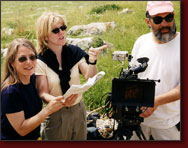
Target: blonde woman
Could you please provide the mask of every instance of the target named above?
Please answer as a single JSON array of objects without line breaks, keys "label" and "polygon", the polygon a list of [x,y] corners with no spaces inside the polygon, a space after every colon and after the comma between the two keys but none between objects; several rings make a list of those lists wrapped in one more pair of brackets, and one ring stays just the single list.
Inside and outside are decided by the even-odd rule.
[{"label": "blonde woman", "polygon": [[36,60],[37,54],[35,48],[32,43],[28,40],[19,38],[12,41],[9,46],[6,58],[4,76],[1,87],[1,130],[1,140],[37,140],[40,135],[40,125],[47,116],[52,113],[58,110],[63,106],[62,101],[62,97],[55,99],[49,103],[46,107],[42,109],[42,102],[38,94],[37,90],[35,86],[36,77],[34,74],[36,66]]},{"label": "blonde woman", "polygon": [[[36,70],[37,80],[37,88],[39,89],[39,93],[42,99],[47,103],[55,98],[59,96],[63,96],[72,84],[80,84],[80,72],[86,80],[90,77],[93,77],[97,72],[96,62],[101,49],[107,48],[104,46],[96,49],[94,48],[89,49],[88,54],[83,51],[83,50],[76,46],[66,44],[66,32],[67,24],[65,20],[64,16],[57,13],[49,12],[44,12],[39,18],[37,22],[36,36],[37,36],[39,56],[38,65]],[[81,100],[78,104],[73,105],[76,99],[82,97],[82,94],[74,94],[64,102],[64,107],[59,111],[49,116],[45,121],[42,128],[42,140],[86,140],[86,112],[84,103]]]}]

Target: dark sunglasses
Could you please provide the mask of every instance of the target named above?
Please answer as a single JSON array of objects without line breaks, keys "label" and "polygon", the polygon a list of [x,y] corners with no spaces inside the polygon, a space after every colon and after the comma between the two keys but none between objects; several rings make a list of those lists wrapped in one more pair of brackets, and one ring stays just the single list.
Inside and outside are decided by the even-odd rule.
[{"label": "dark sunglasses", "polygon": [[151,20],[152,18],[155,24],[159,24],[162,23],[162,22],[164,18],[166,22],[172,22],[173,18],[174,20],[174,15],[175,14],[171,13],[169,14],[163,18],[164,17],[158,16],[151,18]]},{"label": "dark sunglasses", "polygon": [[[18,58],[18,61],[21,63],[25,62],[26,60],[27,62],[27,57],[25,56],[20,56],[22,57]],[[37,56],[35,55],[30,55],[29,58],[31,61],[35,61],[37,58]]]},{"label": "dark sunglasses", "polygon": [[67,27],[68,26],[63,25],[61,27],[53,29],[52,32],[55,34],[59,33],[61,28],[62,31],[65,31]]}]

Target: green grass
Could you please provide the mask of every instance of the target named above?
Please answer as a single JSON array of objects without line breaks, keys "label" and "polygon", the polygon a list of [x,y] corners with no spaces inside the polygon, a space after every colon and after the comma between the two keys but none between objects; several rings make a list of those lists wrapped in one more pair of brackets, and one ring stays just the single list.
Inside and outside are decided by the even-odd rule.
[{"label": "green grass", "polygon": [[[83,98],[88,110],[92,110],[101,106],[101,98],[104,94],[111,91],[112,81],[113,78],[118,76],[121,69],[121,64],[116,61],[112,61],[112,55],[113,51],[120,50],[124,50],[130,53],[133,47],[134,43],[139,36],[150,31],[146,24],[144,20],[145,18],[146,1],[81,1],[1,1],[1,29],[7,27],[15,29],[13,35],[9,36],[1,32],[1,48],[6,48],[10,42],[14,39],[19,37],[23,37],[29,39],[36,45],[35,38],[36,40],[35,31],[35,23],[38,17],[45,11],[56,11],[66,16],[68,24],[68,29],[74,25],[79,25],[88,24],[94,22],[110,22],[114,21],[116,25],[115,29],[109,30],[101,35],[94,36],[97,38],[100,38],[114,45],[113,49],[102,54],[100,56],[97,63],[98,71],[105,71],[106,75],[93,87],[88,91],[84,93]],[[180,31],[180,1],[174,1],[175,12],[175,16],[177,27],[177,31]],[[126,14],[118,14],[121,10],[126,8],[132,10],[132,13]],[[102,13],[98,14],[91,14],[91,11],[101,8]],[[116,9],[115,11],[108,6],[116,6],[121,8],[120,10]],[[1,70],[2,68],[3,59],[1,57]],[[82,83],[84,83],[83,77],[81,77]],[[103,98],[102,103],[105,103]],[[126,68],[127,63],[125,63]],[[4,72],[2,70],[1,74]]]}]

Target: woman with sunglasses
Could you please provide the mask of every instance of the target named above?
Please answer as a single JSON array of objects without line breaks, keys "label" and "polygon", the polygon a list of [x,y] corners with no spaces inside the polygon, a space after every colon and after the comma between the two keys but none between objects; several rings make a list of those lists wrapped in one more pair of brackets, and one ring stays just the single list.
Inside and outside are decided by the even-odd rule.
[{"label": "woman with sunglasses", "polygon": [[[97,48],[93,48],[89,49],[88,54],[78,47],[72,45],[66,44],[66,32],[67,24],[65,20],[64,16],[57,13],[49,12],[45,12],[39,17],[36,25],[37,27],[36,33],[37,39],[37,46],[39,52],[39,56],[38,65],[36,70],[37,80],[37,86],[40,95],[43,100],[47,103],[55,98],[59,96],[63,96],[72,84],[80,84],[80,72],[86,80],[89,78],[94,76],[97,72],[96,64],[99,53],[103,49],[107,47],[105,45],[101,47]],[[65,100],[63,108],[59,111],[51,115],[47,118],[43,124],[42,133],[42,140],[86,140],[86,112],[85,105],[81,99],[83,94],[73,94],[72,96]],[[76,99],[80,99],[81,100],[78,104],[73,105]]]},{"label": "woman with sunglasses", "polygon": [[[137,64],[136,59],[143,57],[148,57],[149,59],[147,70],[139,74],[139,78],[147,78],[156,80],[160,78],[160,83],[156,83],[154,103],[154,107],[147,107],[149,108],[142,107],[143,111],[139,116],[144,117],[144,121],[141,125],[144,135],[148,141],[152,135],[153,140],[180,140],[180,132],[178,128],[180,120],[180,32],[176,32],[176,26],[174,16],[175,15],[174,10],[173,3],[169,1],[149,1],[147,4],[145,21],[148,26],[152,32],[145,34],[138,38],[134,45],[132,52],[133,60],[131,61],[133,65]],[[134,140],[138,139],[138,137],[134,136],[133,137]]]},{"label": "woman with sunglasses", "polygon": [[19,38],[12,41],[9,45],[5,62],[4,73],[3,71],[4,77],[1,86],[1,129],[1,140],[37,140],[40,136],[40,125],[47,116],[52,113],[60,109],[63,105],[62,101],[63,97],[60,97],[51,101],[46,107],[42,109],[42,102],[38,94],[36,87],[36,77],[34,74],[36,66],[36,56],[37,54],[35,48],[31,42],[26,39]]}]

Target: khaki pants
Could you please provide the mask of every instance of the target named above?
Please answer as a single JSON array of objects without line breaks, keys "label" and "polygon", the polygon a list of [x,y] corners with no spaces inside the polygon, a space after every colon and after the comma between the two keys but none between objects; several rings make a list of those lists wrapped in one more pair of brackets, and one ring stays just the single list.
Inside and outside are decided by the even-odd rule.
[{"label": "khaki pants", "polygon": [[86,120],[86,111],[84,103],[81,100],[81,102],[73,106],[68,108],[64,107],[62,109],[57,112],[56,112],[51,115],[42,123],[41,128],[41,136],[42,140],[55,140],[59,141],[64,140],[86,140],[87,129]]}]

